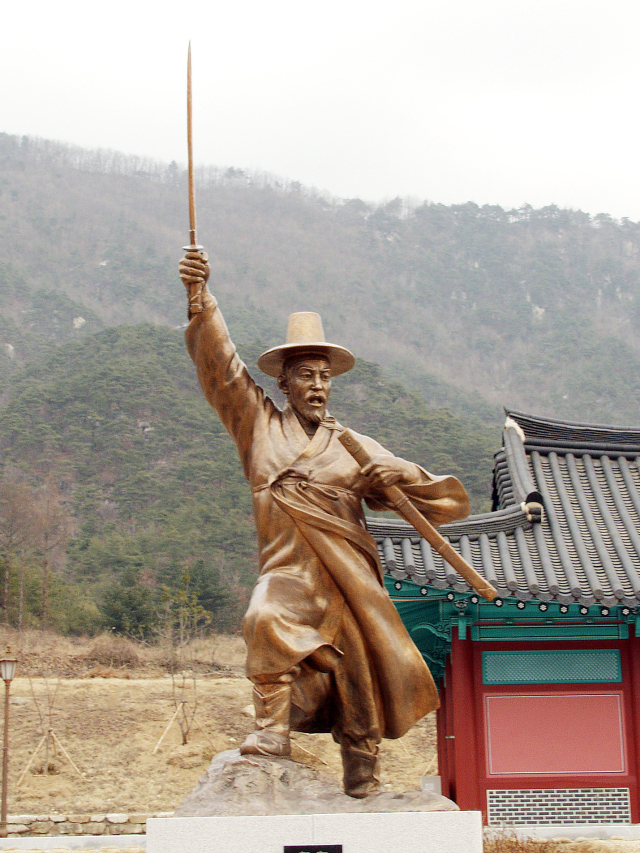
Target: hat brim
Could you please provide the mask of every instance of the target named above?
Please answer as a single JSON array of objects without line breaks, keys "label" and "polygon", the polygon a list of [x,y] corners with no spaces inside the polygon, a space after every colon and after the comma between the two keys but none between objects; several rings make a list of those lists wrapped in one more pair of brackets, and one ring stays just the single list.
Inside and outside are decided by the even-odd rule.
[{"label": "hat brim", "polygon": [[355,356],[347,349],[338,345],[321,342],[312,342],[310,343],[295,343],[279,345],[266,351],[258,358],[257,363],[260,370],[266,374],[276,378],[282,373],[282,369],[285,359],[297,352],[301,354],[307,353],[326,356],[330,363],[332,376],[338,376],[351,370],[355,364]]}]

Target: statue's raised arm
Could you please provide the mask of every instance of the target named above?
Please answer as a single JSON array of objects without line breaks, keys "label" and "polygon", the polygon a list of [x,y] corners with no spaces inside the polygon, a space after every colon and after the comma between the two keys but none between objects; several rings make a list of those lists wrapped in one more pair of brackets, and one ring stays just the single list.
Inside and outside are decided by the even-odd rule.
[{"label": "statue's raised arm", "polygon": [[246,476],[250,478],[250,459],[254,423],[264,409],[265,401],[263,391],[254,381],[236,351],[216,299],[207,286],[210,270],[206,252],[187,252],[180,264],[179,271],[187,292],[189,325],[185,335],[188,350],[196,366],[198,377],[205,396],[236,443]]}]

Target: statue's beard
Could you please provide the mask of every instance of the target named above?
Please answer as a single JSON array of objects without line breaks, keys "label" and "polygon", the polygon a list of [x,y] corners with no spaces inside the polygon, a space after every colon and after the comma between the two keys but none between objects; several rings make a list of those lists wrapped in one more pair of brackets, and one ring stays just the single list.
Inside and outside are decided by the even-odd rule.
[{"label": "statue's beard", "polygon": [[326,404],[321,407],[311,405],[303,401],[297,408],[297,411],[300,416],[311,423],[317,424],[321,422],[326,413]]}]

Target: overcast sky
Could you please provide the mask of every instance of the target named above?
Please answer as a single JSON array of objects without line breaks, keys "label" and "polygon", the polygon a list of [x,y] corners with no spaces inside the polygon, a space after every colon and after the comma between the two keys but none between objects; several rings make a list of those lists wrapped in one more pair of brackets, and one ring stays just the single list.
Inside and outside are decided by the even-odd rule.
[{"label": "overcast sky", "polygon": [[111,0],[101,3],[63,1],[3,4],[0,37],[0,130],[182,162],[186,162],[185,93],[187,40],[193,40],[195,158],[198,163],[262,170],[341,196],[371,200],[407,196],[449,204],[470,201],[507,206],[555,204],[640,221],[640,1],[632,0],[354,0],[314,2],[276,0],[172,3]]}]

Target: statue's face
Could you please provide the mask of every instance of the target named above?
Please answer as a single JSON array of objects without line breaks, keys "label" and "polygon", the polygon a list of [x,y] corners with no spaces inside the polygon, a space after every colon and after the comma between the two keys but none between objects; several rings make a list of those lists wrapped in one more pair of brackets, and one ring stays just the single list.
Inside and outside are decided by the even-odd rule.
[{"label": "statue's face", "polygon": [[307,355],[302,355],[288,361],[283,374],[279,379],[280,388],[288,397],[291,407],[303,418],[312,423],[318,423],[325,417],[331,386],[331,373],[329,360],[325,356]]}]

